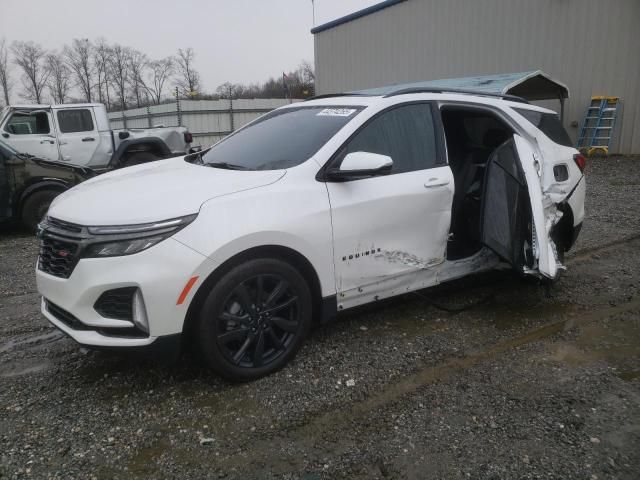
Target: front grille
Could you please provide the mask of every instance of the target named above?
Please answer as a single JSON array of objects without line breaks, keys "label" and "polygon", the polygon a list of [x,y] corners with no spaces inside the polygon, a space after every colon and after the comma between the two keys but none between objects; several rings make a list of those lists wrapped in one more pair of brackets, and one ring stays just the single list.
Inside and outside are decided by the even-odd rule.
[{"label": "front grille", "polygon": [[103,317],[122,320],[133,321],[133,297],[137,287],[125,287],[123,288],[113,289],[105,292],[100,296],[94,305],[94,309]]},{"label": "front grille", "polygon": [[78,233],[82,233],[82,226],[68,222],[63,221],[52,217],[48,217],[45,222],[50,226],[55,228],[59,230],[63,230],[69,232]]},{"label": "front grille", "polygon": [[38,268],[46,273],[63,278],[69,278],[80,258],[80,251],[82,242],[87,236],[84,227],[57,219],[50,217],[46,217],[39,227],[40,248]]},{"label": "front grille", "polygon": [[46,309],[50,313],[57,319],[63,323],[70,328],[76,330],[90,330],[90,327],[86,326],[70,313],[58,306],[47,300],[45,300]]},{"label": "front grille", "polygon": [[63,278],[69,278],[78,261],[78,243],[49,235],[46,232],[41,235],[39,258],[38,266],[40,270],[55,276]]}]

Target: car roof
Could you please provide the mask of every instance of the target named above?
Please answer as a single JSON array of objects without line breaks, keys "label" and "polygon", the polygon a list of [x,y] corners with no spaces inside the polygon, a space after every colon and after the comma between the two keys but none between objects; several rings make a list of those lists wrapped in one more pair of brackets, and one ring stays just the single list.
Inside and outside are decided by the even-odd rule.
[{"label": "car roof", "polygon": [[[307,106],[361,106],[366,107],[384,103],[401,103],[407,101],[423,100],[450,101],[472,103],[503,107],[508,106],[512,108],[532,110],[544,113],[557,113],[552,110],[520,100],[515,100],[510,96],[487,95],[480,92],[450,92],[410,92],[391,95],[374,95],[351,93],[329,94],[311,98],[301,103]],[[301,107],[300,102],[284,107]]]},{"label": "car roof", "polygon": [[60,108],[74,108],[85,107],[83,108],[92,107],[97,107],[103,105],[99,103],[73,103],[71,104],[16,104],[10,105],[12,108],[20,110],[35,110],[39,109]]}]

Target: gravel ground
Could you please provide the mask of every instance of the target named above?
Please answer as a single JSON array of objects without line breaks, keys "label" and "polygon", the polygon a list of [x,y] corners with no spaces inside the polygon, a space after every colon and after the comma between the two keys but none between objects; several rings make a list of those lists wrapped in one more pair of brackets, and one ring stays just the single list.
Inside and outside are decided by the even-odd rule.
[{"label": "gravel ground", "polygon": [[[151,360],[83,350],[49,326],[39,313],[33,275],[37,246],[33,238],[13,232],[0,233],[0,478],[256,478],[308,479],[343,478],[498,479],[507,478],[638,479],[640,462],[640,158],[595,159],[589,162],[587,220],[575,251],[568,256],[568,269],[551,291],[503,272],[484,274],[343,315],[339,321],[316,331],[291,365],[273,376],[245,385],[232,385],[199,368],[188,356],[173,364],[159,364]],[[466,306],[471,308],[455,315],[440,308]]]}]

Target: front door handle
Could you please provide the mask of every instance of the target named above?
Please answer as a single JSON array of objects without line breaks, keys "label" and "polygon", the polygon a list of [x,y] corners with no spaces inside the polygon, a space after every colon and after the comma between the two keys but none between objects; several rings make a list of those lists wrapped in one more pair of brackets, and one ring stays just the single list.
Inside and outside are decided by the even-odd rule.
[{"label": "front door handle", "polygon": [[432,188],[445,186],[449,184],[449,181],[436,178],[430,178],[424,185],[425,188]]},{"label": "front door handle", "polygon": [[82,141],[85,142],[90,142],[95,141],[95,138],[93,137],[86,137],[82,138]]},{"label": "front door handle", "polygon": [[41,144],[49,143],[53,145],[54,143],[55,145],[55,141],[53,140],[41,140],[40,143]]}]

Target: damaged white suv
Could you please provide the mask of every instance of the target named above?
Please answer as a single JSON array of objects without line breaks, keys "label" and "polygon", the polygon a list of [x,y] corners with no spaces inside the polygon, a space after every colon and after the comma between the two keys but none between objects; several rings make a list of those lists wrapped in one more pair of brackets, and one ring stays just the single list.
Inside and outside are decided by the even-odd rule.
[{"label": "damaged white suv", "polygon": [[41,248],[37,268],[37,285],[42,297],[42,311],[49,321],[82,345],[104,348],[146,348],[188,344],[198,349],[207,364],[225,377],[241,380],[259,377],[280,368],[294,356],[314,322],[324,322],[338,311],[434,285],[506,264],[525,274],[553,279],[562,265],[563,256],[575,240],[584,217],[584,158],[575,150],[555,113],[512,97],[445,91],[410,89],[374,96],[352,94],[327,96],[287,106],[268,113],[203,152],[124,169],[89,180],[57,197],[40,227]]}]

